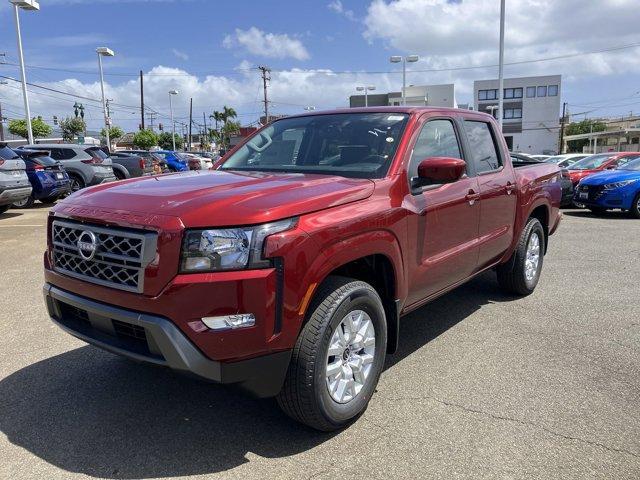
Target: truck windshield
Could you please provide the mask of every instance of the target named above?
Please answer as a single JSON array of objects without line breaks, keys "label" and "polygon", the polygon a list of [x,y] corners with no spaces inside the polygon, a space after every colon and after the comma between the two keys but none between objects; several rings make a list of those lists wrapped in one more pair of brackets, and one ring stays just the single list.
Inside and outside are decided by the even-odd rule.
[{"label": "truck windshield", "polygon": [[631,161],[625,165],[619,168],[619,170],[621,170],[640,171],[640,157],[638,157]]},{"label": "truck windshield", "polygon": [[220,169],[231,170],[326,174],[357,178],[381,178],[386,175],[407,122],[408,115],[400,113],[347,113],[315,115],[287,118],[276,121],[254,136],[224,162]]}]

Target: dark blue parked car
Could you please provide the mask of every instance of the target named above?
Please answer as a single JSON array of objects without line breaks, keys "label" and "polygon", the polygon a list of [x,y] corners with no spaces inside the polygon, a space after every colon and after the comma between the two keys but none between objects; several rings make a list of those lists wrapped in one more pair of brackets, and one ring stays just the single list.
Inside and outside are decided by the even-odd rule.
[{"label": "dark blue parked car", "polygon": [[582,179],[576,188],[574,198],[574,203],[585,206],[595,213],[602,213],[609,209],[621,209],[629,212],[634,218],[640,218],[640,153],[636,158],[614,170],[609,170],[591,175]]},{"label": "dark blue parked car", "polygon": [[36,199],[46,204],[55,202],[59,198],[68,194],[71,192],[71,184],[70,179],[64,168],[60,163],[49,156],[49,152],[32,150],[18,149],[14,151],[25,161],[27,175],[33,189],[30,197],[12,204],[13,208],[30,208]]},{"label": "dark blue parked car", "polygon": [[188,165],[186,160],[180,156],[177,152],[171,151],[160,150],[151,152],[158,155],[166,160],[169,170],[173,172],[188,171],[189,169]]}]

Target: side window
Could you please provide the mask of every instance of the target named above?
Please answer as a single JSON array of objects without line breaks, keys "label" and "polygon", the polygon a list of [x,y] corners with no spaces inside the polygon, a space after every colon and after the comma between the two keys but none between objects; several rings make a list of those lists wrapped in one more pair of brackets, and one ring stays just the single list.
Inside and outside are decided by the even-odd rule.
[{"label": "side window", "polygon": [[496,170],[502,166],[502,162],[497,150],[495,141],[489,123],[478,121],[464,120],[465,128],[469,144],[471,157],[472,157],[477,173],[481,173]]},{"label": "side window", "polygon": [[418,164],[423,160],[430,157],[443,157],[462,158],[458,140],[452,121],[448,120],[439,119],[429,121],[424,125],[415,144],[411,157],[408,170],[409,178],[415,178],[417,175]]}]

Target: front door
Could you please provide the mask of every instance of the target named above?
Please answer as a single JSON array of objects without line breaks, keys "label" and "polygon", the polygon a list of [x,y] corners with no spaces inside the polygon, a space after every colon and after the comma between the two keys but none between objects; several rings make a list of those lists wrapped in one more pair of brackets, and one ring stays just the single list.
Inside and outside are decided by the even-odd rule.
[{"label": "front door", "polygon": [[[480,209],[478,180],[468,168],[467,174],[457,182],[441,185],[430,185],[417,191],[413,189],[407,197],[406,202],[412,212],[408,220],[409,245],[413,247],[407,253],[410,265],[409,291],[407,305],[414,304],[444,289],[465,279],[473,273],[477,267],[478,248],[477,243]],[[427,117],[415,142],[408,166],[409,179],[416,177],[418,164],[423,160],[432,157],[464,158],[460,140],[460,125],[452,118],[431,118]]]}]

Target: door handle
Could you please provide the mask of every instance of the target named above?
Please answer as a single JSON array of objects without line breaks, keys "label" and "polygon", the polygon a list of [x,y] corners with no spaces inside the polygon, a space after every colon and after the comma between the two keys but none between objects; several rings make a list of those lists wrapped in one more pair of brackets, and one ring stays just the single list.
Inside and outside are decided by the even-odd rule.
[{"label": "door handle", "polygon": [[480,194],[475,192],[474,190],[470,189],[468,193],[465,197],[465,198],[471,206],[474,205],[475,201],[480,199]]},{"label": "door handle", "polygon": [[507,182],[506,187],[506,192],[509,196],[515,189],[515,185],[510,182]]}]

